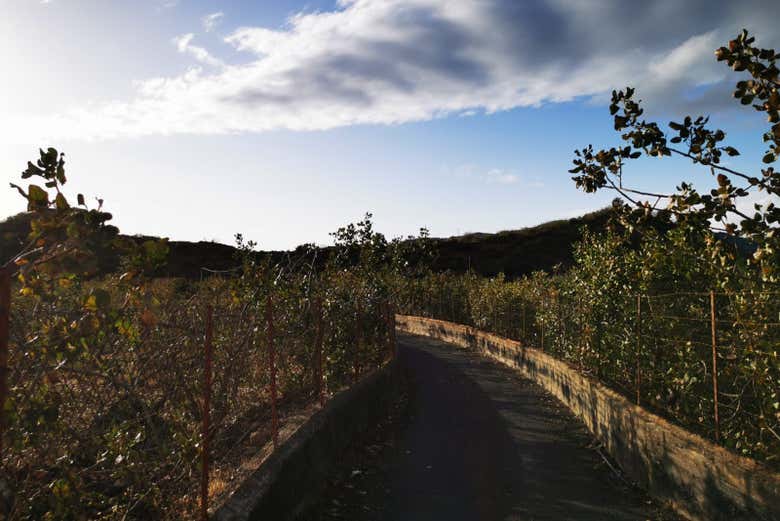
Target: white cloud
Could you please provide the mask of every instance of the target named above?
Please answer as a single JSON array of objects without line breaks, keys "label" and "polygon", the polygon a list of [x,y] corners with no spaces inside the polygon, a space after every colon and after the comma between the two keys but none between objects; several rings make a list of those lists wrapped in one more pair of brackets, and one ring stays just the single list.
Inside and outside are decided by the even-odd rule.
[{"label": "white cloud", "polygon": [[[194,33],[188,33],[174,38],[173,42],[176,46],[179,52],[188,54],[194,57],[199,62],[215,67],[223,67],[224,63],[220,60],[212,55],[205,49],[201,47],[190,44],[194,38]],[[155,79],[142,85],[142,88],[154,96],[154,85],[160,85]]]},{"label": "white cloud", "polygon": [[475,164],[468,163],[459,165],[453,168],[446,166],[443,167],[443,173],[462,179],[470,179],[491,184],[516,184],[522,179],[513,171],[501,168],[495,168],[485,169]]},{"label": "white cloud", "polygon": [[215,29],[217,25],[221,22],[224,16],[224,12],[216,12],[204,16],[201,20],[205,31],[210,32]]},{"label": "white cloud", "polygon": [[657,82],[663,83],[671,81],[676,81],[683,78],[688,79],[696,85],[713,83],[723,78],[728,70],[723,67],[712,68],[713,59],[704,59],[704,57],[711,58],[712,52],[720,43],[714,30],[703,34],[692,36],[670,52],[662,56],[650,63],[649,70],[652,79]]},{"label": "white cloud", "polygon": [[489,183],[508,184],[514,184],[518,182],[519,178],[517,175],[502,169],[490,169],[486,174],[486,178]]},{"label": "white cloud", "polygon": [[[43,137],[105,138],[154,134],[259,132],[277,129],[320,130],[359,124],[397,124],[477,111],[489,113],[514,108],[581,99],[603,100],[609,91],[629,84],[639,86],[641,97],[665,107],[685,89],[695,85],[717,83],[726,67],[714,61],[711,50],[737,30],[724,24],[743,21],[739,11],[761,18],[772,2],[749,0],[734,8],[733,3],[685,2],[614,3],[595,0],[587,5],[560,0],[535,1],[487,0],[478,2],[445,0],[340,0],[334,11],[295,14],[281,30],[243,26],[224,38],[243,63],[228,65],[204,48],[192,44],[192,33],[174,39],[178,50],[215,69],[194,69],[182,75],[139,81],[136,98],[102,105],[89,104],[45,120],[45,127],[30,127],[33,116],[5,123],[17,134],[25,132],[15,125],[27,126],[36,142]],[[41,136],[32,131],[38,128],[64,132],[57,136]]]},{"label": "white cloud", "polygon": [[[752,191],[749,195],[735,200],[736,209],[749,216],[752,216],[756,213],[755,204],[761,205],[763,212],[770,203],[780,207],[780,197],[769,194],[763,191]],[[731,219],[739,222],[741,218]]]}]

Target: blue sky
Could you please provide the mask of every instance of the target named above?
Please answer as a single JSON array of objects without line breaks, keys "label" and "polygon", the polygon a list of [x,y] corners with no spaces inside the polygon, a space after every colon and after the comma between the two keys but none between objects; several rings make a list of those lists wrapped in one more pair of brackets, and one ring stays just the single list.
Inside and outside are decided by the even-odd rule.
[{"label": "blue sky", "polygon": [[[576,190],[567,172],[575,148],[618,144],[605,104],[609,90],[633,84],[647,104],[647,115],[664,123],[686,113],[709,113],[744,155],[730,160],[732,166],[754,171],[760,166],[762,121],[756,113],[737,108],[728,93],[739,76],[715,61],[712,52],[744,26],[754,30],[763,46],[780,46],[773,24],[780,12],[777,2],[650,2],[586,1],[344,0],[336,2],[189,0],[2,0],[6,15],[0,19],[0,69],[8,73],[0,89],[0,172],[12,182],[41,146],[55,146],[67,153],[70,190],[104,198],[122,232],[160,235],[183,240],[213,239],[229,243],[236,231],[259,242],[261,248],[289,248],[304,242],[328,243],[331,231],[372,211],[379,229],[390,236],[409,234],[426,225],[435,236],[513,229],[580,214],[606,205],[614,194],[587,195]],[[667,191],[682,179],[708,184],[707,175],[674,161],[642,160],[630,172],[642,188]],[[0,217],[23,210],[23,201],[9,189],[0,191]]]}]

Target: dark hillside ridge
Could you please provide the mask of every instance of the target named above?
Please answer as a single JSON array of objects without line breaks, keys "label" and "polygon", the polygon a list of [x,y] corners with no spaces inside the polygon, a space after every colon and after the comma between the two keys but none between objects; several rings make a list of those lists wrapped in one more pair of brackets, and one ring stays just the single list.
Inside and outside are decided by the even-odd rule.
[{"label": "dark hillside ridge", "polygon": [[[167,277],[183,277],[191,279],[196,279],[209,274],[203,268],[213,271],[233,270],[241,263],[236,258],[237,249],[232,246],[210,241],[191,242],[187,241],[168,241],[169,255],[167,264],[157,275]],[[20,213],[0,222],[0,264],[4,263],[23,248],[30,229],[31,213]],[[288,252],[268,252],[258,252],[258,256],[269,256],[274,260],[282,260]],[[158,239],[157,237],[137,235],[129,237],[139,242],[152,239]]]},{"label": "dark hillside ridge", "polygon": [[575,218],[548,222],[532,227],[516,230],[498,232],[493,234],[477,233],[443,239],[434,239],[439,255],[434,265],[437,271],[449,270],[463,273],[471,269],[484,276],[494,276],[503,272],[508,278],[515,278],[540,270],[549,271],[559,263],[565,268],[573,264],[573,246],[582,236],[583,227],[593,231],[604,230],[613,209],[610,207]]},{"label": "dark hillside ridge", "polygon": [[[434,262],[434,270],[464,272],[470,268],[482,276],[493,276],[502,272],[512,279],[539,270],[549,271],[558,264],[568,267],[573,263],[572,245],[582,236],[582,227],[595,231],[604,229],[612,208],[607,208],[576,218],[549,222],[533,227],[495,233],[477,233],[447,238],[432,239],[438,251],[438,256]],[[159,276],[180,277],[195,279],[209,275],[209,271],[231,270],[239,265],[235,247],[215,242],[168,241],[170,251],[167,266],[160,271]],[[4,262],[20,250],[29,231],[30,214],[20,213],[0,223],[0,262]],[[298,250],[292,252],[274,251],[262,251],[257,253],[259,258],[270,257],[273,262],[281,262],[301,256]],[[320,260],[324,262],[332,248],[324,248]],[[134,236],[135,240],[141,241],[154,238],[146,236]]]}]

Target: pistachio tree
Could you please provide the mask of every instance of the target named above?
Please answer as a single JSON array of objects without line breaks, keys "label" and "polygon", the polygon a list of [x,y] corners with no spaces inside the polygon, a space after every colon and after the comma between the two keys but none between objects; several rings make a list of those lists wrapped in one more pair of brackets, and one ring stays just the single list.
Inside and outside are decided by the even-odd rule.
[{"label": "pistachio tree", "polygon": [[[613,92],[609,109],[614,119],[614,129],[621,133],[622,145],[596,151],[592,145],[575,151],[574,166],[570,171],[577,187],[587,192],[609,189],[618,192],[625,201],[622,215],[630,230],[651,220],[667,220],[700,229],[708,228],[752,241],[756,247],[750,260],[766,282],[780,282],[780,209],[770,199],[780,196],[780,174],[772,165],[780,156],[780,71],[776,64],[780,56],[775,50],[759,48],[746,29],[726,45],[714,51],[718,60],[726,62],[734,71],[748,74],[749,78],[737,82],[734,96],[743,105],[748,106],[765,115],[769,127],[760,135],[767,148],[760,160],[765,166],[758,172],[741,172],[724,164],[724,157],[741,155],[738,149],[726,143],[726,131],[709,127],[709,118],[704,116],[685,116],[681,121],[668,123],[668,132],[657,123],[642,118],[644,112],[633,88]],[[675,156],[686,159],[713,177],[718,186],[703,194],[690,183],[683,182],[673,191],[660,193],[642,190],[625,183],[624,165],[643,156],[660,158]],[[753,205],[753,211],[747,211],[737,203],[758,192],[768,195],[771,202]]]}]

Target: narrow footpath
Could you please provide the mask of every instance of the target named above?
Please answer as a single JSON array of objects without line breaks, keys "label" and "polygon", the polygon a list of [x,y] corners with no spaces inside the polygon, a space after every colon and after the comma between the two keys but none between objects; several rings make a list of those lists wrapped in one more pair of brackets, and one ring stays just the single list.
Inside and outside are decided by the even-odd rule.
[{"label": "narrow footpath", "polygon": [[333,519],[401,521],[584,520],[666,520],[677,519],[641,492],[622,481],[594,448],[594,441],[581,422],[540,387],[510,369],[477,354],[427,338],[404,335],[399,337],[399,360],[411,383],[403,414],[373,434],[374,438],[353,449],[310,519]]}]

